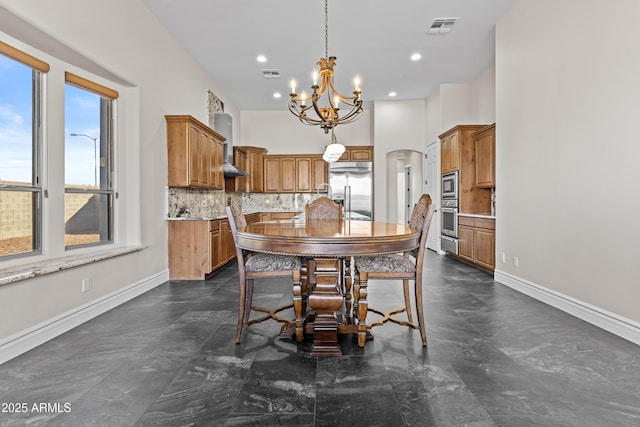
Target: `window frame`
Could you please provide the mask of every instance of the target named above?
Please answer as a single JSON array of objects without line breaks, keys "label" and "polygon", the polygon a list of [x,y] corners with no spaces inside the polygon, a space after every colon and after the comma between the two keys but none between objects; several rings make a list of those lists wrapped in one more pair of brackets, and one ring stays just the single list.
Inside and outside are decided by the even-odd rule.
[{"label": "window frame", "polygon": [[65,202],[67,194],[83,194],[102,195],[106,196],[107,205],[106,212],[106,238],[104,239],[100,235],[100,241],[70,245],[65,243],[65,251],[88,247],[114,244],[116,234],[114,218],[116,214],[115,209],[116,192],[114,186],[115,164],[115,143],[114,139],[115,131],[115,105],[119,92],[67,71],[65,75],[65,86],[70,85],[82,90],[96,94],[100,97],[100,108],[101,112],[100,127],[99,152],[103,154],[103,140],[106,145],[104,152],[104,164],[106,188],[102,189],[100,184],[97,188],[68,188],[66,182],[64,186]]},{"label": "window frame", "polygon": [[40,255],[43,253],[43,197],[46,197],[46,193],[43,189],[43,130],[44,102],[43,83],[44,77],[50,68],[48,64],[0,40],[0,53],[9,59],[31,68],[32,72],[31,106],[32,110],[31,137],[32,141],[31,146],[32,158],[31,169],[31,185],[0,184],[0,190],[5,191],[31,193],[32,197],[32,220],[31,232],[32,250],[0,256],[0,261]]}]

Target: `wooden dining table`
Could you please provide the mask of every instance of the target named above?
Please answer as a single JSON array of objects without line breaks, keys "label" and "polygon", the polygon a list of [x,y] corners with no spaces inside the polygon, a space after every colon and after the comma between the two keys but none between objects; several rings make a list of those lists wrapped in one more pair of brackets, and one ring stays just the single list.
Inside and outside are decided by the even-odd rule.
[{"label": "wooden dining table", "polygon": [[[351,288],[340,281],[351,279],[343,276],[344,271],[338,270],[345,260],[347,264],[352,257],[393,253],[407,251],[419,246],[419,232],[404,225],[375,221],[331,220],[292,220],[268,221],[252,223],[237,232],[237,245],[249,251],[298,256],[311,260],[314,264],[322,267],[307,272],[307,280],[309,291],[307,302],[305,331],[310,330],[313,336],[312,356],[333,356],[342,354],[338,341],[338,334],[347,333],[358,333],[357,317],[352,315],[349,304],[350,295],[343,290]],[[333,262],[335,268],[327,268]],[[367,297],[365,292],[359,297]]]}]

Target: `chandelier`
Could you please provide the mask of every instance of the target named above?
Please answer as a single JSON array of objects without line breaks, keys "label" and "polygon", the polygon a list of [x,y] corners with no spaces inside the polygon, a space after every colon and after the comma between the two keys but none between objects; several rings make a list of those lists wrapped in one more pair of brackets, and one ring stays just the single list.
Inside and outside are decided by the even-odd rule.
[{"label": "chandelier", "polygon": [[[325,0],[325,57],[320,59],[317,63],[320,72],[314,70],[312,77],[313,82],[311,95],[307,95],[304,91],[298,97],[295,80],[291,80],[291,100],[289,104],[289,109],[304,124],[313,126],[318,125],[327,133],[337,125],[350,123],[356,120],[363,114],[360,86],[360,79],[356,76],[354,83],[355,89],[352,96],[346,96],[339,93],[334,87],[333,81],[336,58],[328,55],[328,0]],[[341,114],[341,104],[351,109]],[[326,95],[325,105],[321,106],[323,95]],[[336,142],[332,133],[332,144]],[[318,78],[322,79],[318,86]]]}]

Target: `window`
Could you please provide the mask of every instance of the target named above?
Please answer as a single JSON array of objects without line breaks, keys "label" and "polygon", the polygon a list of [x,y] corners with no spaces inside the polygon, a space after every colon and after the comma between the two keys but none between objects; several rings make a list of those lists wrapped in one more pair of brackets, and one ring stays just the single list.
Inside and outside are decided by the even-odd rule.
[{"label": "window", "polygon": [[118,94],[114,91],[70,73],[66,73],[65,100],[65,248],[72,248],[113,242],[113,210],[114,194],[112,181],[113,173],[113,103]]},{"label": "window", "polygon": [[49,65],[0,41],[0,259],[41,253],[42,244],[41,231],[42,227],[41,132],[41,97],[42,75],[49,70]]}]

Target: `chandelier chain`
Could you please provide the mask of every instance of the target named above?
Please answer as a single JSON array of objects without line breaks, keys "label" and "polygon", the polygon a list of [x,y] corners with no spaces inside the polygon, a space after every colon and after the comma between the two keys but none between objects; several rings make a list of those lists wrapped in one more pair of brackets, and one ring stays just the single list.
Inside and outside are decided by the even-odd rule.
[{"label": "chandelier chain", "polygon": [[328,0],[325,0],[325,57],[327,60],[329,56],[328,53]]},{"label": "chandelier chain", "polygon": [[[299,97],[296,91],[296,80],[291,80],[291,100],[289,104],[289,110],[304,124],[314,126],[319,125],[327,134],[331,130],[334,143],[336,139],[332,129],[337,125],[350,123],[358,119],[363,114],[360,85],[360,80],[358,76],[354,79],[355,89],[352,96],[343,95],[334,88],[333,82],[336,57],[329,56],[328,43],[328,0],[325,0],[325,57],[315,64],[320,68],[319,71],[314,70],[313,75],[312,95],[307,95],[304,91]],[[328,102],[324,106],[319,103],[325,94]],[[317,82],[319,77],[322,82]],[[310,105],[306,103],[310,100]]]}]

